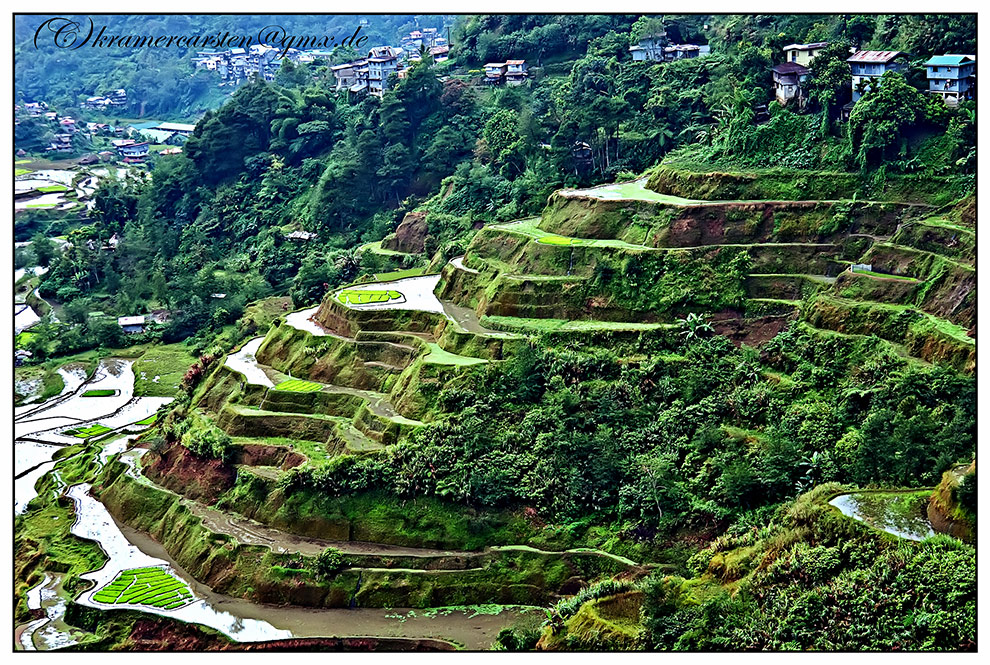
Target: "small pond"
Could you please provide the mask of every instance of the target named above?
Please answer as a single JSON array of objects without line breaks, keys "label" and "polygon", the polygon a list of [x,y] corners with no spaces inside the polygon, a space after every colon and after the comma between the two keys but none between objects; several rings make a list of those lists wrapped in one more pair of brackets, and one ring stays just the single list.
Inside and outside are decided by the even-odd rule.
[{"label": "small pond", "polygon": [[909,540],[920,541],[934,535],[926,510],[931,491],[928,489],[915,492],[859,492],[839,495],[832,499],[829,503],[839,509],[844,515],[860,521],[872,527]]}]

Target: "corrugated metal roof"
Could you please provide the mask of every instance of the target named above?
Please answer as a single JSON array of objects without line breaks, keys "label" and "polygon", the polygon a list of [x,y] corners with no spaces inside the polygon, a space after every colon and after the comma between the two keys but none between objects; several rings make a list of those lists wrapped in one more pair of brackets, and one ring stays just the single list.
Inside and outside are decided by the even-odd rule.
[{"label": "corrugated metal roof", "polygon": [[957,66],[965,63],[966,62],[975,62],[975,56],[946,54],[939,56],[934,56],[923,64],[927,66]]},{"label": "corrugated metal roof", "polygon": [[128,317],[120,317],[117,319],[119,326],[137,325],[141,325],[145,324],[145,316],[130,316]]},{"label": "corrugated metal roof", "polygon": [[791,62],[787,62],[774,66],[772,69],[775,73],[784,75],[789,74],[805,75],[809,73],[809,69],[797,63]]},{"label": "corrugated metal roof", "polygon": [[828,46],[829,42],[813,42],[815,43],[801,44],[796,44],[798,43],[788,45],[782,48],[784,51],[797,49],[798,50],[815,50],[823,48]]},{"label": "corrugated metal roof", "polygon": [[884,63],[888,62],[901,55],[901,51],[858,51],[848,58],[846,62],[877,62]]}]

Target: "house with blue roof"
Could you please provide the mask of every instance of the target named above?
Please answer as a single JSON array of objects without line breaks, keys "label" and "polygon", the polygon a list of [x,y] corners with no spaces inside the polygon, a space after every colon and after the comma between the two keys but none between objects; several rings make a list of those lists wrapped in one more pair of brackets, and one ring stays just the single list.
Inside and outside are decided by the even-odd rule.
[{"label": "house with blue roof", "polygon": [[944,54],[946,55],[934,56],[925,63],[929,85],[928,94],[940,95],[947,106],[955,106],[961,101],[975,98],[975,56],[969,55]]}]

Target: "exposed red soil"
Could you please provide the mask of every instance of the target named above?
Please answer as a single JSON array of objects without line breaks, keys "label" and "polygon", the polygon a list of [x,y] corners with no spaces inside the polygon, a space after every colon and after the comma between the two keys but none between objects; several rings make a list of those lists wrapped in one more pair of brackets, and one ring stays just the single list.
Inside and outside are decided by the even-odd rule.
[{"label": "exposed red soil", "polygon": [[222,637],[208,634],[195,626],[178,622],[166,622],[147,619],[139,619],[134,622],[130,639],[123,645],[122,650],[145,651],[151,650],[160,651],[356,651],[360,652],[381,651],[446,651],[455,650],[452,645],[444,641],[428,639],[350,637],[338,638],[299,638],[253,643],[240,643],[230,642]]},{"label": "exposed red soil", "polygon": [[212,503],[216,501],[220,495],[234,485],[236,478],[236,469],[217,460],[201,459],[184,446],[176,444],[162,451],[151,451],[146,454],[144,471],[147,476],[159,484],[191,499]]},{"label": "exposed red soil", "polygon": [[407,253],[420,253],[424,252],[425,241],[428,231],[425,212],[411,212],[406,214],[396,230],[394,236],[387,237],[381,245],[385,249]]},{"label": "exposed red soil", "polygon": [[728,310],[715,314],[712,326],[717,334],[725,336],[738,348],[743,344],[757,348],[764,344],[784,330],[793,319],[795,315],[774,315],[744,318],[740,313]]}]

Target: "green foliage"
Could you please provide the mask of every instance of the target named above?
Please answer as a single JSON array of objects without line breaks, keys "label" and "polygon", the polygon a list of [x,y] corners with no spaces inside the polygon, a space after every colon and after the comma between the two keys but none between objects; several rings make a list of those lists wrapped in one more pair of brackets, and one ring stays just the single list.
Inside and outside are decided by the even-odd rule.
[{"label": "green foliage", "polygon": [[315,561],[315,566],[316,572],[320,577],[327,578],[331,578],[344,567],[347,565],[347,561],[339,549],[332,547],[327,547],[319,553]]},{"label": "green foliage", "polygon": [[977,480],[975,468],[973,471],[964,476],[959,485],[955,490],[955,498],[963,508],[975,516],[977,512]]}]

